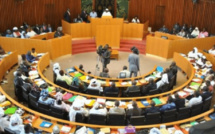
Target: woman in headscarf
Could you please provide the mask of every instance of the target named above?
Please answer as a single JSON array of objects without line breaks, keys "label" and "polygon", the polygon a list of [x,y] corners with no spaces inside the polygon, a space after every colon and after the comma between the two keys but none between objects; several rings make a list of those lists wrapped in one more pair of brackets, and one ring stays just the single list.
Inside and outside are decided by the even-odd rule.
[{"label": "woman in headscarf", "polygon": [[192,31],[191,36],[194,38],[198,37],[200,32],[199,31],[198,27],[197,27]]},{"label": "woman in headscarf", "polygon": [[13,114],[10,118],[9,128],[12,130],[16,132],[16,134],[25,134],[25,132],[23,122],[20,116],[21,115],[15,114]]},{"label": "woman in headscarf", "polygon": [[69,117],[71,122],[75,122],[76,118],[76,114],[79,113],[85,114],[84,115],[86,118],[88,115],[88,110],[79,105],[77,104],[79,103],[74,103],[70,108]]},{"label": "woman in headscarf", "polygon": [[7,118],[8,117],[3,117],[4,115],[4,111],[2,107],[0,107],[0,132],[4,131],[4,128],[9,127],[9,122]]}]

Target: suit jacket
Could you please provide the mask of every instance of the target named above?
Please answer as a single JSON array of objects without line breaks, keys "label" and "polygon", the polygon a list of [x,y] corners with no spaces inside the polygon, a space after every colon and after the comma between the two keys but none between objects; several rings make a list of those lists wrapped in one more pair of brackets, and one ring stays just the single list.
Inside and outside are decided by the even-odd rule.
[{"label": "suit jacket", "polygon": [[147,108],[144,113],[145,115],[149,113],[153,113],[160,112],[159,107],[149,107],[151,108]]},{"label": "suit jacket", "polygon": [[143,109],[137,108],[134,109],[133,107],[133,109],[129,109],[126,111],[126,115],[129,120],[131,116],[141,116],[142,110]]},{"label": "suit jacket", "polygon": [[71,19],[70,14],[66,11],[64,15],[64,20],[70,23],[71,23]]},{"label": "suit jacket", "polygon": [[119,89],[115,87],[116,88],[110,87],[106,87],[104,91],[104,95],[106,95],[107,92],[117,92],[118,94],[119,90]]},{"label": "suit jacket", "polygon": [[109,74],[104,72],[101,72],[99,76],[102,77],[110,78]]},{"label": "suit jacket", "polygon": [[126,91],[125,92],[125,93],[129,93],[129,91],[139,91],[140,93],[140,89],[139,86],[133,85],[129,87],[128,87]]},{"label": "suit jacket", "polygon": [[109,64],[110,63],[110,59],[111,53],[109,50],[106,50],[102,55],[102,59],[101,60],[103,64]]},{"label": "suit jacket", "polygon": [[125,110],[123,108],[115,107],[114,108],[110,108],[109,113],[114,114],[125,114]]},{"label": "suit jacket", "polygon": [[174,101],[177,109],[185,107],[185,99],[178,98],[180,99],[175,99]]},{"label": "suit jacket", "polygon": [[204,100],[208,98],[213,95],[211,94],[213,93],[211,93],[207,91],[206,92],[202,92],[204,93],[200,96],[202,96],[202,101],[206,101]]},{"label": "suit jacket", "polygon": [[129,65],[129,71],[132,72],[138,72],[139,70],[139,56],[136,54],[132,54],[134,53],[130,54],[128,59]]},{"label": "suit jacket", "polygon": [[157,88],[157,87],[156,83],[150,83],[147,85],[142,87],[142,94],[144,94],[144,95],[148,94],[150,90],[158,89]]}]

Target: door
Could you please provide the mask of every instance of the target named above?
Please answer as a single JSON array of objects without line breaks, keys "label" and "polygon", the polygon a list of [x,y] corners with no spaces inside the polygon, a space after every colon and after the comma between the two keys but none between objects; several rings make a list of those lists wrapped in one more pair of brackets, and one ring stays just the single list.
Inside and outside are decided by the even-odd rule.
[{"label": "door", "polygon": [[158,30],[164,25],[165,19],[164,12],[165,14],[165,6],[156,6],[155,21],[155,26],[153,30],[153,31],[157,31]]}]

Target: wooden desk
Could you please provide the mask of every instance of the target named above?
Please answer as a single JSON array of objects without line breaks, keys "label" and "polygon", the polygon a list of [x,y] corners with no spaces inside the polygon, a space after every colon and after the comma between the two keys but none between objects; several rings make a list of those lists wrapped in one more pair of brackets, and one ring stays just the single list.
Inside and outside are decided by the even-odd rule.
[{"label": "wooden desk", "polygon": [[[173,94],[176,92],[181,90],[185,87],[191,82],[194,77],[194,69],[191,63],[185,58],[179,54],[177,53],[175,53],[175,57],[174,59],[178,66],[181,67],[182,67],[181,69],[188,75],[189,79],[185,83],[178,87],[170,91],[159,94],[146,96],[136,97],[110,97],[91,95],[85,94],[78,92],[73,91],[60,87],[61,89],[65,90],[65,91],[73,94],[74,95],[78,95],[83,96],[90,99],[91,98],[103,98],[103,99],[115,101],[115,100],[128,101],[135,100],[139,101],[143,99],[149,100],[156,97],[162,99],[162,98],[167,96],[168,95]],[[41,64],[47,65],[50,63],[48,59],[49,58],[48,54],[45,54],[40,60],[38,63],[38,71],[41,78],[51,85],[52,85],[55,87],[59,87],[59,86],[55,84],[46,78],[43,74],[44,67],[41,67],[40,63]],[[143,77],[141,76],[132,78],[133,79],[140,79]],[[142,108],[146,107],[140,103],[139,104],[141,108]],[[109,82],[106,82],[107,86],[109,86]],[[130,80],[132,79],[128,78],[124,80],[127,81],[125,80]],[[182,66],[186,66],[188,68],[182,68],[184,67]],[[110,80],[117,80],[116,78],[114,79],[114,78]],[[146,75],[148,75],[152,72],[150,72]],[[108,79],[106,78],[101,78],[104,79]],[[130,85],[125,85],[128,86]]]},{"label": "wooden desk", "polygon": [[[72,49],[71,44],[71,39],[70,35],[66,35],[59,38],[54,38],[50,39],[53,33],[49,33],[46,35],[47,34],[41,35],[39,35],[31,39],[10,38],[4,37],[0,37],[0,43],[3,48],[7,51],[16,51],[17,49],[18,54],[25,54],[33,48],[35,48],[37,53],[44,53],[49,52],[50,54],[51,59],[55,59],[59,57],[67,54],[71,54]],[[50,40],[40,40],[44,37],[50,38],[48,39]]]},{"label": "wooden desk", "polygon": [[[94,128],[103,128],[107,127],[113,129],[123,128],[126,126],[112,126],[100,125],[96,125],[81,123],[72,122],[55,118],[51,117],[52,116],[45,115],[30,109],[14,100],[14,99],[7,95],[4,90],[0,87],[0,92],[4,95],[5,95],[8,100],[12,102],[11,103],[21,108],[27,112],[32,114],[37,117],[35,121],[32,124],[33,127],[36,128],[43,130],[47,132],[52,132],[52,128],[56,125],[60,126],[60,130],[61,128],[63,126],[58,123],[63,123],[67,125],[72,126],[73,128],[70,133],[74,132],[77,125],[80,126],[84,126]],[[162,124],[167,126],[171,126],[188,122],[193,121],[200,118],[204,118],[208,119],[208,115],[214,112],[214,109],[212,109],[208,111],[199,115],[186,119],[178,121],[176,121],[168,123],[162,123]],[[44,119],[41,118],[45,118],[49,120],[53,123],[53,126],[49,128],[48,129],[44,128],[42,128],[39,126],[40,124]],[[149,128],[156,127],[160,127],[161,124],[155,124],[151,125],[147,125],[139,126],[135,126],[137,130],[138,129]],[[41,58],[38,64],[40,64],[46,62],[50,62],[48,60],[49,56],[48,53]],[[44,69],[46,64],[47,65],[49,64],[47,63],[45,63],[45,64],[44,66],[40,65],[38,65],[38,69]],[[3,67],[2,64],[0,64],[0,71]],[[41,70],[37,70],[39,71],[40,74],[41,72]],[[7,62],[7,60],[2,61],[5,62]],[[140,102],[138,102],[138,105],[140,105]],[[7,68],[10,68],[8,65]],[[177,60],[177,58],[174,59]],[[7,64],[10,65],[12,64]]]},{"label": "wooden desk", "polygon": [[111,53],[111,57],[109,58],[113,59],[117,59],[118,60],[119,53],[118,50],[112,50]]},{"label": "wooden desk", "polygon": [[[177,36],[159,32],[155,32],[155,36],[150,36],[152,35],[147,36],[146,45],[147,43],[146,49],[146,53],[149,54],[155,55],[166,59],[173,58],[174,52],[183,53],[187,53],[193,49],[195,47],[196,47],[203,50],[205,49],[207,50],[211,48],[214,44],[215,40],[215,37],[211,37],[195,39],[190,39],[182,38]],[[164,39],[160,37],[162,36],[167,36],[168,38],[169,39]]]}]

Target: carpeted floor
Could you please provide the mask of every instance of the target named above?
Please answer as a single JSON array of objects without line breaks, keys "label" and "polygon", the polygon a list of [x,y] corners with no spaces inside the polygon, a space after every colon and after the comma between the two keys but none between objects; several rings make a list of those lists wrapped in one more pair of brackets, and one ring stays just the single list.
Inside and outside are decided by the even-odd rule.
[{"label": "carpeted floor", "polygon": [[[64,69],[69,68],[75,66],[79,66],[79,64],[83,64],[85,72],[86,71],[91,71],[92,73],[93,74],[98,75],[102,68],[101,67],[101,63],[97,61],[97,56],[96,52],[91,52],[93,53],[86,53],[74,55],[69,55],[63,56],[54,60],[50,62],[50,67],[45,70],[47,71],[44,71],[44,75],[50,80],[52,81],[53,79],[53,74],[52,69],[53,63],[57,62],[60,63],[61,69],[66,70]],[[169,66],[171,64],[172,60],[165,61],[158,58],[142,55],[140,55],[140,69],[141,75],[145,74],[152,70],[155,65],[164,67],[165,68]],[[117,60],[111,60],[110,64],[108,65],[110,77],[117,77],[119,72],[121,71],[123,66],[126,65],[128,66],[128,61],[127,61],[129,53],[125,52],[119,52],[119,59]],[[16,70],[17,66],[16,66],[5,76],[8,80],[8,84],[1,85],[3,88],[11,97],[16,98],[14,94],[13,79],[14,79],[13,72]],[[179,86],[181,85],[187,80],[183,74],[179,71],[178,74],[177,84],[174,88]],[[98,63],[100,67],[100,71],[96,71],[95,67],[96,67],[97,62]]]}]

